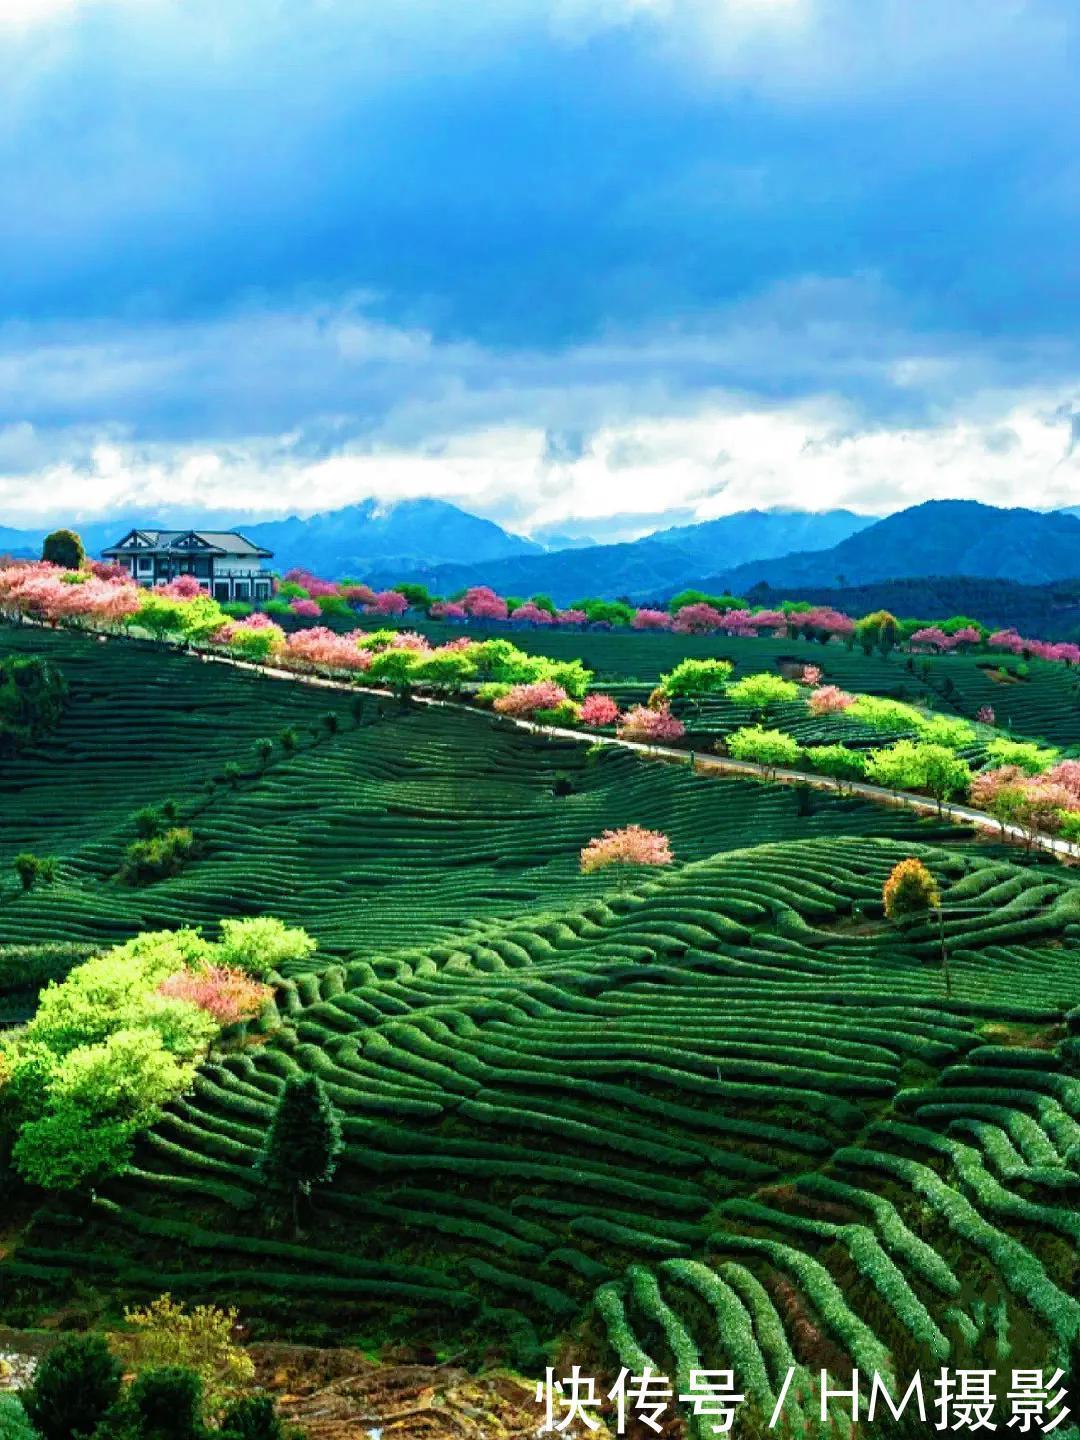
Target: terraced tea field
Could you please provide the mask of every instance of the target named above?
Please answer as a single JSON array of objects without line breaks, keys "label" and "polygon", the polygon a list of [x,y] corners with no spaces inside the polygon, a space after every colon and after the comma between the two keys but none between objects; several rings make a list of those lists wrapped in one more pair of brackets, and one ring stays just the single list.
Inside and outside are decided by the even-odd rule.
[{"label": "terraced tea field", "polygon": [[[9,882],[0,905],[0,946],[99,945],[147,928],[263,911],[307,926],[321,945],[312,967],[280,977],[274,1010],[242,1049],[220,1055],[141,1145],[133,1171],[88,1202],[51,1202],[0,1265],[4,1313],[29,1316],[75,1293],[91,1312],[162,1291],[238,1303],[256,1329],[377,1344],[393,1336],[478,1360],[493,1353],[534,1374],[554,1357],[608,1378],[649,1363],[682,1384],[694,1367],[732,1365],[755,1413],[768,1415],[790,1367],[797,1371],[788,1417],[819,1366],[847,1378],[852,1365],[900,1376],[950,1367],[1068,1366],[1080,1333],[1080,1081],[1080,874],[975,842],[968,833],[833,795],[802,798],[788,788],[690,775],[686,769],[531,736],[476,715],[367,708],[357,724],[350,699],[118,644],[14,632],[1,643],[45,644],[68,676],[72,701],[58,730],[3,770],[0,874],[18,847],[58,855],[60,882],[20,896]],[[251,1165],[287,1075],[297,1069],[319,1073],[344,1120],[345,1162],[299,1240],[268,1230]],[[114,879],[136,806],[169,797],[192,809],[204,852],[179,877],[135,890]],[[633,821],[667,831],[679,865],[630,887],[577,873],[577,849],[601,828]],[[886,924],[880,910],[881,885],[895,862],[918,854],[944,889],[952,995],[946,995],[936,926]],[[292,724],[298,747],[258,766],[251,744]]]},{"label": "terraced tea field", "polygon": [[[910,655],[895,650],[887,657],[834,643],[822,645],[801,639],[678,635],[665,632],[584,632],[514,629],[511,638],[524,650],[563,660],[581,657],[603,685],[635,682],[644,688],[655,685],[660,675],[686,657],[732,659],[739,675],[774,669],[784,663],[818,665],[826,681],[848,690],[926,703],[944,712],[974,719],[982,705],[994,707],[998,726],[1060,746],[1080,746],[1080,674],[1061,665],[1033,660],[1025,666],[1016,657],[956,654],[940,656]],[[439,622],[411,623],[406,624],[440,643],[462,633],[461,627]]]}]

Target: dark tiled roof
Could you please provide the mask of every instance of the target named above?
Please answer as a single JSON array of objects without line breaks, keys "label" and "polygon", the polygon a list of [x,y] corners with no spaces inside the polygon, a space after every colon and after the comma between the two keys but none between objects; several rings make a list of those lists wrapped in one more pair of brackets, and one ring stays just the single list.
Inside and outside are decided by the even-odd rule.
[{"label": "dark tiled roof", "polygon": [[[188,555],[194,553],[240,555],[251,557],[270,557],[272,553],[256,544],[239,532],[191,530],[168,530],[156,528],[139,528],[130,532],[114,545],[102,551],[103,556],[134,551],[144,554],[169,554]],[[136,535],[151,543],[133,547],[126,543]]]}]

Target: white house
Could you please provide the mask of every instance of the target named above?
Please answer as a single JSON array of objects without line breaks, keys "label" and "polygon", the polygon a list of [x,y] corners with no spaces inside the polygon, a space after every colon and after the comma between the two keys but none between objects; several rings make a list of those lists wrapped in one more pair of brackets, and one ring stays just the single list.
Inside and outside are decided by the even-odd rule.
[{"label": "white house", "polygon": [[260,547],[240,533],[185,530],[133,529],[114,545],[102,551],[103,557],[127,568],[138,583],[148,587],[164,585],[181,575],[193,575],[202,588],[219,601],[266,601],[272,594],[271,576],[263,569],[262,561],[272,558],[272,552]]}]

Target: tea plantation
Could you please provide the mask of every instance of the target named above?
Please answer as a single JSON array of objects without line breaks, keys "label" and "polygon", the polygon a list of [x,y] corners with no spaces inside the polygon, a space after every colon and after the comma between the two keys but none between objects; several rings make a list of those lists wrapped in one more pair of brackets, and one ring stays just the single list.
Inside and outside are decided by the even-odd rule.
[{"label": "tea plantation", "polygon": [[[609,1378],[648,1363],[682,1383],[697,1366],[733,1366],[756,1412],[767,1418],[790,1366],[797,1374],[786,1414],[795,1416],[811,1372],[1069,1366],[1080,1336],[1080,1039],[1080,872],[977,841],[968,832],[848,798],[690,774],[688,769],[529,734],[476,715],[364,702],[119,642],[5,629],[0,651],[46,652],[70,687],[60,725],[0,769],[0,876],[23,848],[57,857],[58,879],[24,894],[6,877],[0,897],[0,1003],[93,949],[145,930],[267,913],[306,927],[320,944],[311,966],[279,977],[273,1012],[201,1071],[196,1086],[141,1143],[133,1170],[86,1201],[50,1200],[0,1262],[4,1314],[29,1318],[73,1293],[93,1313],[162,1292],[237,1302],[256,1330],[377,1345],[394,1336],[539,1373],[557,1358]],[[299,1239],[267,1227],[252,1164],[288,1074],[318,1073],[343,1120],[345,1160]],[[920,680],[894,659],[775,641],[853,689],[933,694],[962,713],[985,703],[976,667],[954,656]],[[138,807],[173,799],[199,846],[180,874],[136,889],[117,878]],[[604,828],[634,822],[665,830],[679,863],[671,872],[630,886],[577,870],[580,846]],[[924,860],[942,888],[952,993],[946,994],[937,924],[885,922],[881,886],[895,863],[912,854]],[[570,636],[596,669],[646,683],[675,660],[671,638]],[[1028,688],[1034,734],[1080,741],[1076,702],[1033,665],[1028,680],[994,684],[994,699]],[[733,655],[741,642],[708,640],[699,652]],[[774,642],[750,641],[756,669]]]}]

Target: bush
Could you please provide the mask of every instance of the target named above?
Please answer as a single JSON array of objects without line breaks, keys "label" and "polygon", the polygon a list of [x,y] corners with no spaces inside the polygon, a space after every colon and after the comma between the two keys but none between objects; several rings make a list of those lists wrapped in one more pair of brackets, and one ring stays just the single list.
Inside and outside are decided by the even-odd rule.
[{"label": "bush", "polygon": [[179,873],[195,852],[195,836],[189,827],[172,827],[163,833],[148,839],[134,841],[126,848],[119,873],[121,879],[135,885],[150,883]]},{"label": "bush", "polygon": [[0,1440],[37,1440],[37,1434],[29,1420],[21,1401],[14,1394],[0,1393]]},{"label": "bush", "polygon": [[306,960],[317,951],[316,941],[301,927],[289,927],[275,917],[263,916],[238,919],[224,919],[221,924],[221,938],[216,959],[218,964],[239,969],[260,978],[273,971],[280,971],[283,965]]},{"label": "bush", "polygon": [[80,536],[71,529],[63,528],[52,532],[44,538],[42,553],[42,560],[70,571],[80,571],[86,560],[85,549]]},{"label": "bush", "polygon": [[250,1357],[234,1338],[238,1317],[236,1309],[223,1309],[210,1305],[199,1305],[189,1309],[166,1293],[144,1309],[126,1309],[124,1318],[131,1331],[114,1336],[114,1346],[128,1369],[182,1370],[195,1373],[210,1410],[216,1411],[224,1403],[238,1399],[254,1379],[254,1366]]},{"label": "bush", "polygon": [[64,1339],[42,1359],[24,1402],[28,1418],[43,1440],[88,1440],[97,1425],[119,1399],[122,1375],[120,1366],[103,1338],[96,1334]]},{"label": "bush", "polygon": [[730,661],[719,659],[698,659],[688,658],[677,664],[670,673],[661,676],[661,688],[668,698],[692,698],[721,691],[733,672],[733,666]]},{"label": "bush", "polygon": [[281,1421],[276,1412],[272,1398],[265,1394],[249,1396],[229,1407],[223,1415],[220,1430],[221,1440],[282,1440],[285,1434]]},{"label": "bush", "polygon": [[57,861],[51,857],[39,857],[30,852],[21,852],[14,857],[12,864],[23,890],[29,892],[38,883],[53,883],[57,875]]},{"label": "bush", "polygon": [[175,1365],[151,1369],[139,1374],[132,1384],[127,1399],[130,1410],[135,1419],[141,1440],[201,1440],[202,1433],[203,1384],[200,1376],[191,1370]]},{"label": "bush", "polygon": [[770,705],[795,700],[799,694],[798,687],[794,682],[785,680],[780,676],[765,672],[748,676],[727,687],[727,695],[734,702],[748,706],[756,713],[763,713]]},{"label": "bush", "polygon": [[883,901],[886,916],[893,921],[910,915],[923,914],[940,905],[940,896],[934,879],[924,864],[916,858],[909,858],[895,866],[888,877],[883,888]]}]

